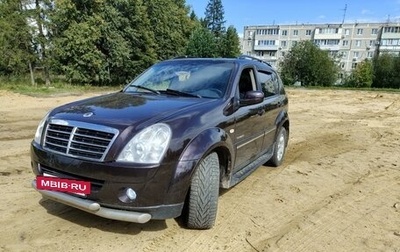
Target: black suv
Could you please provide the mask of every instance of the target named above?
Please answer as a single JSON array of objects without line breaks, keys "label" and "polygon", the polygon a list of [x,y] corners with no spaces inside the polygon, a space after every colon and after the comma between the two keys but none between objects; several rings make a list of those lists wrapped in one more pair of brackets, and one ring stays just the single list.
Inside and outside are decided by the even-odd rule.
[{"label": "black suv", "polygon": [[163,219],[181,216],[189,228],[205,229],[214,226],[217,210],[219,188],[231,188],[260,166],[266,163],[276,167],[282,163],[287,145],[289,132],[288,99],[281,81],[275,70],[267,63],[248,56],[242,56],[234,59],[210,58],[179,58],[160,62],[152,66],[119,92],[82,100],[61,106],[48,113],[39,125],[31,145],[31,165],[36,178],[31,184],[45,197],[106,218],[131,222],[144,223],[152,219]]}]

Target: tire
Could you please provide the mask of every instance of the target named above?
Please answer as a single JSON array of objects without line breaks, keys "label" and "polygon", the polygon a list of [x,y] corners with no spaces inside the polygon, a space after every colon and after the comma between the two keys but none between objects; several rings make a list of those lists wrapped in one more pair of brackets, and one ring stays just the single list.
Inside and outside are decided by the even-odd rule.
[{"label": "tire", "polygon": [[285,128],[281,127],[277,135],[274,145],[273,155],[269,161],[268,160],[268,165],[275,167],[277,167],[281,165],[284,159],[287,145],[287,132]]},{"label": "tire", "polygon": [[193,229],[209,229],[214,226],[217,212],[219,192],[219,183],[220,171],[218,155],[214,152],[203,159],[199,164],[194,173],[192,180],[188,198],[188,206],[187,227]]}]

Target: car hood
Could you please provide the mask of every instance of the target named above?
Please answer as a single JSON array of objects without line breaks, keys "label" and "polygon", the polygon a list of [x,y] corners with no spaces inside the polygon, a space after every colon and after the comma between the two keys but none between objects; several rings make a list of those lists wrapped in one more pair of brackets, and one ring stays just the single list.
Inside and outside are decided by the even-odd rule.
[{"label": "car hood", "polygon": [[147,125],[158,122],[165,118],[177,113],[183,113],[183,111],[192,109],[198,106],[202,107],[206,103],[214,102],[210,99],[192,98],[162,95],[133,93],[126,93],[120,92],[87,99],[67,104],[53,110],[50,116],[54,119],[71,120],[110,126],[118,128],[137,125],[144,123]]}]

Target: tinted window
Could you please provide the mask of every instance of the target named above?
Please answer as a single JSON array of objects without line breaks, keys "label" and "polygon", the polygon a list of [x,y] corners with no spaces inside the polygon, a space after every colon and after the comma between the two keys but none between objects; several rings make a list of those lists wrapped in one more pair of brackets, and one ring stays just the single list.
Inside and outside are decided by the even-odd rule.
[{"label": "tinted window", "polygon": [[258,72],[258,76],[262,89],[262,90],[264,93],[264,97],[267,97],[275,95],[279,93],[279,83],[277,77],[275,73],[265,72],[260,71]]}]

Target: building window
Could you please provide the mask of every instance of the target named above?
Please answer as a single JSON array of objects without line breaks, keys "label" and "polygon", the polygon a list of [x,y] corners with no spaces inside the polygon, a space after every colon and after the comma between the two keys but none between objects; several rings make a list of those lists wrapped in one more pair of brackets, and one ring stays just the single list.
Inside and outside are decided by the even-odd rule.
[{"label": "building window", "polygon": [[319,34],[338,34],[339,30],[338,28],[319,28]]},{"label": "building window", "polygon": [[341,64],[341,69],[344,69],[345,67],[345,63],[341,63],[340,66]]},{"label": "building window", "polygon": [[282,30],[282,34],[283,36],[287,36],[288,31],[286,30]]},{"label": "building window", "polygon": [[278,35],[279,33],[279,29],[275,29],[277,28],[273,29],[258,29],[257,31],[257,35]]},{"label": "building window", "polygon": [[257,44],[258,45],[263,46],[261,45],[268,46],[275,45],[275,40],[259,40]]},{"label": "building window", "polygon": [[355,69],[357,67],[357,63],[352,63],[352,69]]},{"label": "building window", "polygon": [[357,40],[355,41],[356,47],[361,47],[361,40]]},{"label": "building window", "polygon": [[362,35],[363,33],[363,29],[357,29],[357,35]]},{"label": "building window", "polygon": [[306,30],[306,35],[309,36],[311,35],[312,31],[310,30]]},{"label": "building window", "polygon": [[345,35],[350,35],[350,29],[345,29]]},{"label": "building window", "polygon": [[342,54],[342,58],[347,58],[347,51],[343,51]]},{"label": "building window", "polygon": [[285,52],[281,52],[281,56],[284,57],[285,57]]},{"label": "building window", "polygon": [[343,46],[348,46],[349,45],[349,41],[347,40],[343,40]]},{"label": "building window", "polygon": [[384,33],[400,33],[400,27],[385,27],[384,29]]},{"label": "building window", "polygon": [[318,40],[314,40],[314,43],[319,46],[330,46],[339,45],[340,41],[341,40],[335,39],[316,39]]},{"label": "building window", "polygon": [[374,35],[378,34],[378,29],[377,28],[373,28],[371,32],[371,34],[376,34]]},{"label": "building window", "polygon": [[293,46],[297,45],[297,41],[292,41],[292,46]]},{"label": "building window", "polygon": [[358,58],[359,56],[359,52],[353,52],[353,58]]},{"label": "building window", "polygon": [[398,39],[382,39],[381,43],[383,43],[381,44],[385,46],[389,45],[394,46],[400,45],[400,40]]},{"label": "building window", "polygon": [[375,42],[375,40],[371,40],[370,39],[369,44],[370,47],[374,46]]},{"label": "building window", "polygon": [[293,33],[294,36],[298,36],[298,32],[299,34],[298,30],[294,30]]},{"label": "building window", "polygon": [[375,52],[369,51],[367,54],[368,59],[369,58],[372,58],[374,53]]},{"label": "building window", "polygon": [[281,41],[281,45],[282,47],[286,47],[287,45],[287,41]]}]

